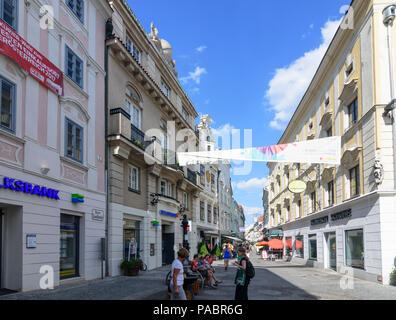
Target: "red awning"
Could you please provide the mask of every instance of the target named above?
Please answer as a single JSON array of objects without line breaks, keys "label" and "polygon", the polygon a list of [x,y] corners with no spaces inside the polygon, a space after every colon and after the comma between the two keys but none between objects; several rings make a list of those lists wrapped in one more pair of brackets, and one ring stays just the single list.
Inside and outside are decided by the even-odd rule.
[{"label": "red awning", "polygon": [[283,241],[282,241],[278,239],[271,239],[268,244],[271,249],[282,249],[284,248],[284,244]]}]

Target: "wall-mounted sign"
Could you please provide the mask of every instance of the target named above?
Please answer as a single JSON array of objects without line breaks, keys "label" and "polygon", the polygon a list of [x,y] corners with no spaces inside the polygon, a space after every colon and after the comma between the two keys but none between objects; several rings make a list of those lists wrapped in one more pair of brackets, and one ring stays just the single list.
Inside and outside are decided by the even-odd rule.
[{"label": "wall-mounted sign", "polygon": [[328,223],[329,219],[329,218],[330,217],[327,216],[323,217],[311,220],[311,224],[312,226],[322,224]]},{"label": "wall-mounted sign", "polygon": [[74,203],[84,203],[84,196],[76,193],[77,194],[72,194],[71,197],[71,201]]},{"label": "wall-mounted sign", "polygon": [[46,87],[58,95],[63,95],[63,72],[59,69],[43,55],[41,54],[28,43],[2,20],[0,18],[0,31],[1,35],[0,40],[0,53],[9,57],[38,81]]},{"label": "wall-mounted sign", "polygon": [[56,200],[60,200],[59,196],[58,195],[59,191],[49,188],[44,187],[37,185],[33,185],[29,183],[21,181],[22,180],[17,180],[6,177],[4,177],[3,180],[3,185],[0,185],[0,188],[13,190],[13,191],[36,195],[43,197],[45,197]]},{"label": "wall-mounted sign", "polygon": [[93,209],[92,214],[92,218],[93,220],[102,221],[104,220],[104,212],[103,210]]},{"label": "wall-mounted sign", "polygon": [[299,194],[304,192],[306,190],[307,186],[305,182],[301,180],[297,180],[290,182],[290,184],[288,186],[288,190],[293,193],[295,194]]},{"label": "wall-mounted sign", "polygon": [[177,218],[178,216],[176,213],[168,212],[164,210],[160,210],[160,214],[165,215],[172,217]]},{"label": "wall-mounted sign", "polygon": [[31,249],[33,249],[37,247],[37,242],[36,238],[37,240],[36,234],[27,234],[26,237],[26,248]]},{"label": "wall-mounted sign", "polygon": [[348,218],[352,216],[352,212],[351,209],[350,209],[337,213],[331,215],[331,221],[335,221],[344,219]]}]

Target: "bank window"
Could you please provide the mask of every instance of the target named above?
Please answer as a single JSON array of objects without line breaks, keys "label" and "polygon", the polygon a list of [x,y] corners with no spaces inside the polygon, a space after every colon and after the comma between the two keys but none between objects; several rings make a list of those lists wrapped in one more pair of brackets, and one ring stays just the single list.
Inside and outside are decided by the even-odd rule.
[{"label": "bank window", "polygon": [[363,228],[358,230],[346,231],[346,265],[355,268],[364,269],[364,243]]},{"label": "bank window", "polygon": [[0,0],[1,8],[0,7],[1,13],[1,17],[9,26],[15,30],[17,29],[17,1],[15,0]]},{"label": "bank window", "polygon": [[139,170],[138,168],[131,165],[129,165],[129,173],[128,178],[129,176],[128,182],[128,186],[130,190],[135,191],[140,191],[139,184]]},{"label": "bank window", "polygon": [[328,198],[328,205],[330,206],[334,205],[335,201],[334,192],[334,181],[330,181],[327,186]]},{"label": "bank window", "polygon": [[351,197],[358,196],[360,193],[360,185],[359,170],[359,166],[357,166],[349,170],[350,189],[350,195]]},{"label": "bank window", "polygon": [[132,54],[139,63],[141,62],[141,52],[127,35],[126,40],[126,47],[128,51]]},{"label": "bank window", "polygon": [[75,15],[81,22],[82,23],[84,23],[84,1],[82,0],[68,0],[66,1],[68,6]]},{"label": "bank window", "polygon": [[73,216],[71,215],[61,214],[60,229],[60,278],[63,279],[79,276],[79,217]]},{"label": "bank window", "polygon": [[358,119],[358,99],[356,98],[348,107],[348,111],[349,127],[353,126],[357,121]]},{"label": "bank window", "polygon": [[66,118],[65,129],[66,130],[65,135],[66,142],[65,143],[65,156],[74,160],[81,162],[83,162],[83,128],[72,121]]},{"label": "bank window", "polygon": [[295,246],[296,256],[300,258],[304,258],[304,236],[300,235],[302,236],[296,236],[295,239]]},{"label": "bank window", "polygon": [[317,260],[317,236],[315,235],[309,235],[309,259],[312,260]]},{"label": "bank window", "polygon": [[15,85],[1,77],[0,78],[1,96],[0,100],[1,120],[0,126],[2,130],[3,129],[13,132],[15,132],[15,120],[16,114],[15,99],[16,101],[15,94]]},{"label": "bank window", "polygon": [[74,82],[80,87],[83,88],[83,62],[67,45],[66,48],[65,53],[66,59],[65,63],[66,71],[66,75]]}]

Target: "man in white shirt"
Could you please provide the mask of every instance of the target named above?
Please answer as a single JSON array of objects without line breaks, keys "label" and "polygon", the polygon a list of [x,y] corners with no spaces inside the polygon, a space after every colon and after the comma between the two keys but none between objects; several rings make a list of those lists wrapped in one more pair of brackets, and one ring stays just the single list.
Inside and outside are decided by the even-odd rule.
[{"label": "man in white shirt", "polygon": [[189,258],[189,252],[186,248],[181,248],[178,252],[178,258],[174,260],[172,264],[170,288],[171,292],[171,300],[187,300],[185,292],[183,288],[184,280],[184,274],[183,263],[184,259]]}]

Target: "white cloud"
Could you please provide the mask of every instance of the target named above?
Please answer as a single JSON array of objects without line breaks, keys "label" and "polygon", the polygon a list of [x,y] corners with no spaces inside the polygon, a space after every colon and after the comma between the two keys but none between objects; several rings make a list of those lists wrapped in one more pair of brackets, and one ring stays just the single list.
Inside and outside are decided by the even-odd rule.
[{"label": "white cloud", "polygon": [[201,67],[197,66],[195,70],[193,72],[189,72],[189,76],[180,78],[180,81],[184,83],[186,83],[190,81],[191,80],[197,84],[200,84],[200,80],[202,75],[207,73],[206,69]]},{"label": "white cloud", "polygon": [[201,47],[200,45],[197,49],[196,47],[196,51],[200,52],[200,53],[207,49],[207,46],[203,45]]},{"label": "white cloud", "polygon": [[268,89],[265,96],[267,104],[268,102],[271,110],[275,111],[275,117],[270,123],[270,127],[280,130],[284,129],[302,98],[310,83],[342,19],[333,21],[329,20],[321,29],[322,37],[322,42],[319,47],[307,52],[301,57],[292,62],[290,65],[276,70],[274,77],[270,80]]},{"label": "white cloud", "polygon": [[257,192],[262,193],[263,188],[267,185],[267,179],[265,178],[260,178],[262,179],[256,178],[252,178],[251,180],[245,181],[234,182],[232,187],[238,189],[243,190],[249,192]]},{"label": "white cloud", "polygon": [[247,207],[243,206],[245,216],[258,216],[263,215],[263,208],[255,207]]}]

